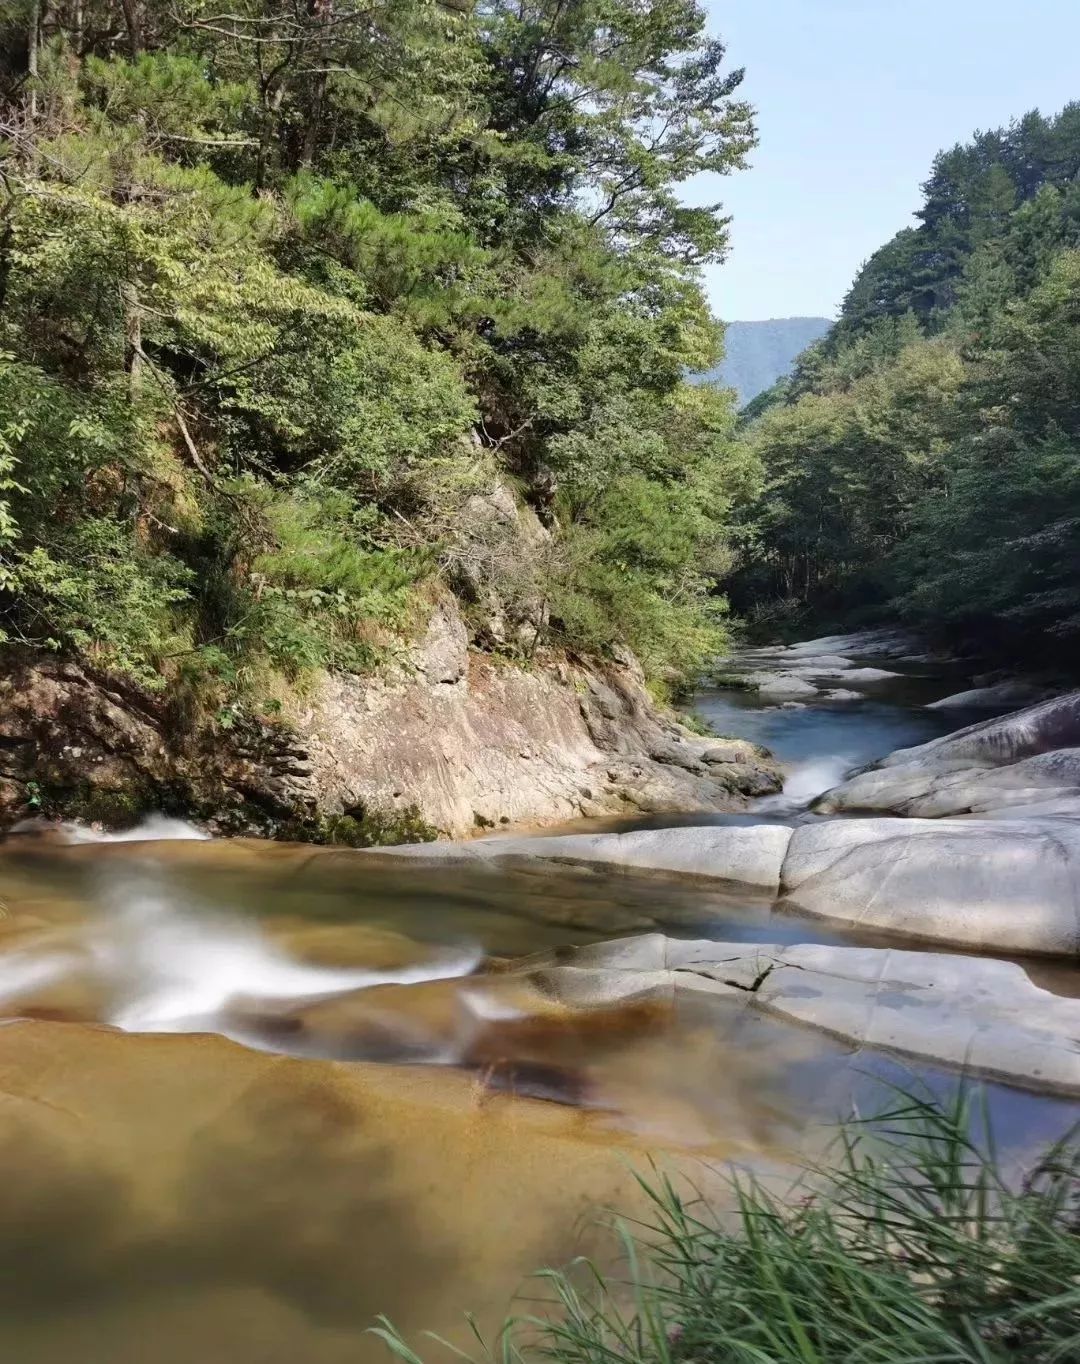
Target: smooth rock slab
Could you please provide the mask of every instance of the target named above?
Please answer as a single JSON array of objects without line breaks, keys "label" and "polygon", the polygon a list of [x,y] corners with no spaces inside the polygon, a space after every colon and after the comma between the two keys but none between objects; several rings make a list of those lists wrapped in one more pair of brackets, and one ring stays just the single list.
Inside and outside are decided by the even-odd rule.
[{"label": "smooth rock slab", "polygon": [[783,1017],[853,1043],[927,1060],[1034,1090],[1080,1096],[1080,999],[1059,997],[1035,985],[1019,965],[998,960],[929,953],[822,945],[774,946],[675,940],[655,934],[577,949],[564,964],[541,971],[543,987],[575,1005],[612,1001],[661,990],[702,991],[745,1001],[745,1006]]},{"label": "smooth rock slab", "polygon": [[877,811],[927,818],[987,812],[1017,805],[1042,804],[1050,799],[1072,803],[1071,813],[1080,814],[1080,749],[1065,749],[1037,755],[998,769],[975,766],[968,760],[941,760],[933,765],[918,760],[898,765],[871,769],[855,776],[821,797],[814,807],[819,813]]},{"label": "smooth rock slab", "polygon": [[975,820],[945,824],[930,820],[850,819],[799,827],[794,831],[782,869],[781,905],[817,917],[939,941],[994,950],[1069,955],[1080,953],[1080,826],[1061,819],[1001,821]]},{"label": "smooth rock slab", "polygon": [[565,862],[596,863],[619,867],[697,875],[775,891],[779,885],[780,870],[791,835],[789,827],[763,824],[745,826],[676,828],[612,834],[493,838],[464,843],[432,843],[366,850],[373,853],[433,861],[490,860],[506,858],[545,858]]},{"label": "smooth rock slab", "polygon": [[932,710],[977,709],[997,710],[1030,705],[1046,698],[1046,689],[1029,682],[1011,681],[989,686],[975,688],[946,697],[929,704],[926,708]]}]

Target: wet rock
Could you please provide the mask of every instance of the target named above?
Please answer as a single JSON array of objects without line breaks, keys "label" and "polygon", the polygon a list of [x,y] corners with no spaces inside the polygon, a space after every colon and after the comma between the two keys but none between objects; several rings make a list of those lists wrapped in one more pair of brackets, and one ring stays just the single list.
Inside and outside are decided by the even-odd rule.
[{"label": "wet rock", "polygon": [[778,946],[680,941],[654,935],[585,947],[564,956],[563,963],[541,969],[545,989],[578,1005],[594,1000],[612,1001],[662,993],[706,992],[739,1000],[748,1008],[783,1017],[846,1039],[858,1047],[873,1047],[945,1065],[1034,1090],[1080,1097],[1080,1054],[1074,1040],[1080,1033],[1080,999],[1059,997],[1035,985],[1020,965],[995,960],[917,952],[822,945]]},{"label": "wet rock", "polygon": [[1080,698],[1080,694],[1055,698],[1002,718],[987,720],[919,746],[894,752],[875,766],[826,793],[814,807],[821,813],[880,811],[915,817],[938,817],[986,813],[1018,807],[1043,807],[1052,802],[1055,813],[1080,817]]},{"label": "wet rock", "polygon": [[996,811],[1016,805],[1043,804],[1048,801],[1071,802],[1072,813],[1080,814],[1080,749],[1065,749],[1037,755],[1002,768],[973,767],[962,760],[931,766],[918,761],[862,772],[821,798],[814,807],[821,813],[845,813],[863,811],[881,811],[907,816],[931,818]]},{"label": "wet rock", "polygon": [[815,656],[805,656],[800,653],[795,655],[797,661],[793,666],[789,664],[785,670],[808,676],[847,670],[855,666],[851,659],[839,655],[831,654]]},{"label": "wet rock", "polygon": [[931,820],[849,819],[802,826],[794,831],[782,869],[780,905],[815,916],[917,937],[986,949],[1074,956],[1080,953],[1080,902],[1075,891],[1080,877],[1080,826],[1061,820],[935,822]]},{"label": "wet rock", "polygon": [[758,672],[745,674],[744,682],[749,686],[756,687],[760,696],[765,699],[774,700],[815,696],[818,689],[801,677],[780,672]]},{"label": "wet rock", "polygon": [[849,670],[839,675],[839,680],[849,683],[872,683],[889,680],[898,676],[896,672],[874,667],[857,667]]}]

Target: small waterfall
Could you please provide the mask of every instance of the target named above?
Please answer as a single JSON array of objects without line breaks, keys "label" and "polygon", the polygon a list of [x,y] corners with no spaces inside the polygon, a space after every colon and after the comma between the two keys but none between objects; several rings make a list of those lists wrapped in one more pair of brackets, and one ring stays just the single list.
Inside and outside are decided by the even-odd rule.
[{"label": "small waterfall", "polygon": [[856,764],[850,756],[834,755],[815,759],[793,765],[786,776],[782,793],[759,800],[754,808],[759,812],[793,813],[803,810],[818,796],[840,783]]},{"label": "small waterfall", "polygon": [[153,813],[131,828],[115,832],[107,832],[83,825],[68,823],[50,826],[62,841],[72,844],[97,843],[116,843],[142,841],[207,840],[210,836],[185,820]]}]

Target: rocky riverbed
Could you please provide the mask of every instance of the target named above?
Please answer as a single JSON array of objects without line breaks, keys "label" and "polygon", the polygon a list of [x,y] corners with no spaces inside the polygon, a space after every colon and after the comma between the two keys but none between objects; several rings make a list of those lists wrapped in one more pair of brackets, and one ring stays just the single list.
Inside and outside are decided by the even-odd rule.
[{"label": "rocky riverbed", "polygon": [[[973,680],[902,635],[879,631],[730,659],[696,705],[729,738],[679,738],[700,768],[736,766],[763,743],[775,749],[785,788],[668,811],[620,801],[554,833],[500,835],[364,852],[222,837],[160,817],[120,837],[70,830],[9,838],[0,849],[0,1131],[7,1160],[3,1347],[31,1364],[83,1359],[144,1364],[147,1321],[155,1324],[154,1362],[226,1353],[244,1364],[332,1364],[379,1358],[382,1348],[364,1329],[383,1311],[408,1333],[431,1327],[467,1344],[462,1308],[492,1329],[530,1268],[605,1249],[594,1219],[603,1204],[642,1210],[636,1176],[655,1161],[723,1203],[731,1160],[782,1186],[793,1160],[824,1150],[840,1113],[874,1108],[892,1083],[946,1092],[962,1076],[982,1078],[1002,1147],[1020,1153],[1080,1117],[1080,988],[1074,754],[1080,743],[1076,697],[1044,698],[1017,713],[936,704]],[[812,689],[785,699],[765,674]],[[653,759],[700,782],[702,773]]]}]

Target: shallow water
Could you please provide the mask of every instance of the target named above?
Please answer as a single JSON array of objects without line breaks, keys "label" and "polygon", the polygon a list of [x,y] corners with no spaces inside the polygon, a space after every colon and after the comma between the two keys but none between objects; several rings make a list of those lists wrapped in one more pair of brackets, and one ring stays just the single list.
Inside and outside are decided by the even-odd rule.
[{"label": "shallow water", "polygon": [[[383,1312],[411,1333],[430,1327],[467,1344],[461,1313],[473,1309],[490,1329],[530,1270],[584,1251],[603,1259],[611,1247],[596,1225],[597,1208],[642,1209],[632,1172],[655,1158],[723,1201],[721,1172],[732,1159],[777,1179],[793,1156],[824,1150],[839,1114],[886,1103],[890,1084],[950,1091],[957,1077],[842,1044],[715,998],[582,1013],[551,1005],[504,961],[648,930],[734,942],[883,941],[773,912],[767,900],[680,878],[535,863],[430,867],[377,855],[241,841],[201,842],[157,824],[158,841],[117,840],[60,847],[12,838],[0,850],[0,1141],[7,1177],[0,1186],[0,1353],[24,1364],[181,1364],[196,1357],[250,1364],[362,1364],[385,1353],[365,1329]],[[884,752],[940,734],[950,722],[921,705],[950,686],[915,675],[879,687],[868,702],[762,708],[743,692],[703,691],[695,706],[717,729],[769,745],[789,770],[786,792],[733,819],[799,821],[813,795]],[[1077,1105],[988,1085],[988,1101],[1000,1145],[1018,1152],[1060,1133],[1078,1114]],[[1080,993],[1080,972],[1029,963],[1029,973],[1048,988]]]}]

